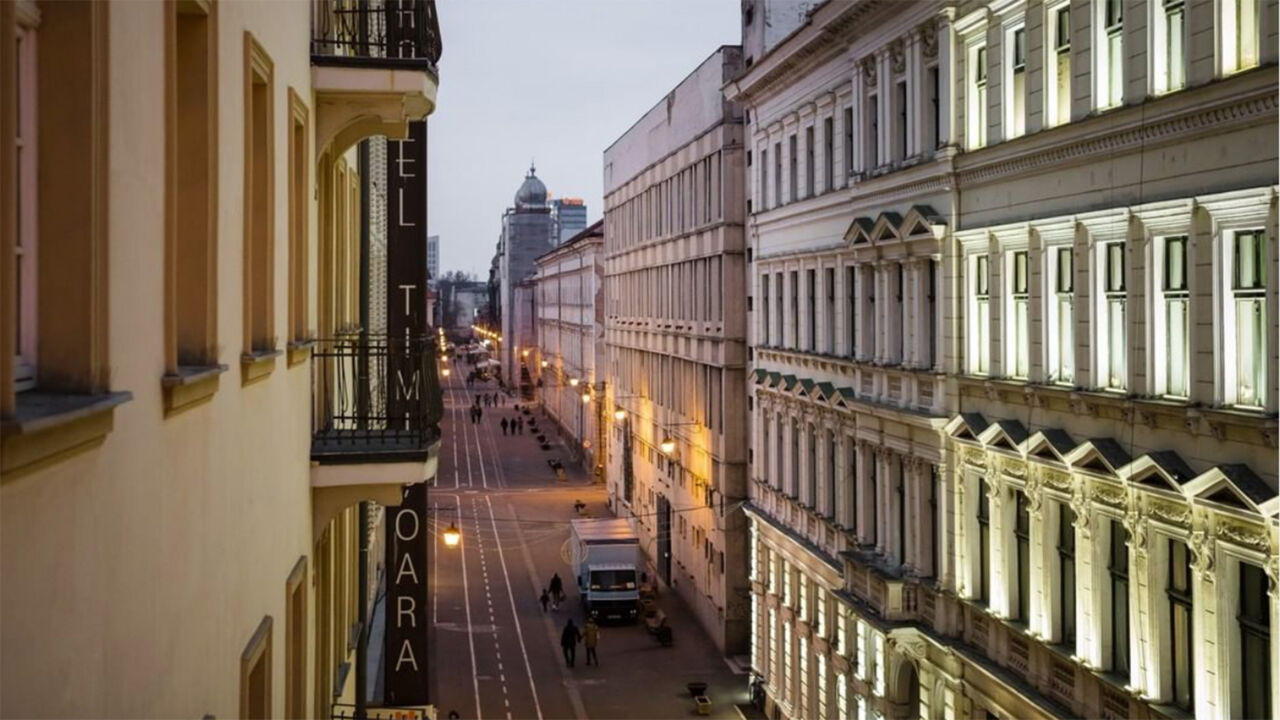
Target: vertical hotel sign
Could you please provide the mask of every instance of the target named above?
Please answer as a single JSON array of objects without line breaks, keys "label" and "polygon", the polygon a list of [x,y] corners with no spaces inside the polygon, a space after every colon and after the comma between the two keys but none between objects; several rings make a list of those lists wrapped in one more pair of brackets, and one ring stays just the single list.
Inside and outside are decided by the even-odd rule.
[{"label": "vertical hotel sign", "polygon": [[[388,141],[387,196],[387,399],[388,431],[410,437],[426,431],[426,405],[423,373],[429,356],[426,226],[427,177],[426,172],[426,121],[410,121],[406,139]],[[425,483],[416,483],[403,489],[401,505],[386,509],[386,566],[388,572],[384,662],[384,703],[389,706],[424,706],[429,704],[427,677],[427,523]],[[418,38],[424,9],[418,0],[389,0],[386,5],[387,56],[410,58],[419,56]]]}]

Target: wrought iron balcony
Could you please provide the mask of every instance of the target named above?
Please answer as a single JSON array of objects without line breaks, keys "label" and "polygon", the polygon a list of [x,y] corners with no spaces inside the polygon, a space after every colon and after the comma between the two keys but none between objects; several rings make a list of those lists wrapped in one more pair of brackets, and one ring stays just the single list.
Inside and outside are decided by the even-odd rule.
[{"label": "wrought iron balcony", "polygon": [[422,69],[434,76],[443,49],[434,0],[314,0],[312,4],[312,33],[311,52],[313,64],[352,67]]},{"label": "wrought iron balcony", "polygon": [[439,438],[439,424],[443,409],[436,369],[434,341],[429,337],[407,340],[376,336],[354,335],[344,338],[317,341],[312,357],[312,460],[321,464],[342,464],[417,461],[426,459]]}]

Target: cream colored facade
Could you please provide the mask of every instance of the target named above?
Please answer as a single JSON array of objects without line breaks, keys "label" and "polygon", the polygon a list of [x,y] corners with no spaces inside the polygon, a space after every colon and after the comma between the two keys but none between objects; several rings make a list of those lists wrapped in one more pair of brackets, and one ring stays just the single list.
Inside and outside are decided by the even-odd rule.
[{"label": "cream colored facade", "polygon": [[[0,495],[0,637],[0,715],[7,717],[328,717],[332,702],[352,699],[354,674],[335,688],[340,666],[353,660],[347,631],[356,620],[357,501],[394,499],[405,482],[422,482],[431,463],[371,482],[369,464],[348,464],[341,480],[322,474],[312,460],[317,383],[310,354],[315,337],[333,337],[339,319],[355,306],[358,266],[341,263],[359,243],[358,182],[352,145],[373,132],[403,136],[408,117],[422,117],[435,106],[435,69],[352,69],[312,64],[313,10],[324,13],[327,3],[182,2],[22,2],[0,3],[0,130],[0,245],[3,250],[0,385],[3,461]],[[31,336],[31,379],[24,382],[14,338]],[[26,49],[22,65],[7,62]]]},{"label": "cream colored facade", "polygon": [[603,229],[597,222],[535,261],[537,340],[535,374],[539,397],[545,410],[568,436],[587,469],[600,476],[604,470],[599,448],[606,448],[605,383],[600,367],[604,355]]},{"label": "cream colored facade", "polygon": [[1274,717],[1280,712],[1274,676],[1280,649],[1277,638],[1276,313],[1276,3],[892,2],[827,3],[725,91],[748,108],[753,377],[752,494],[753,667],[764,676],[771,713],[793,718]]},{"label": "cream colored facade", "polygon": [[745,363],[744,266],[742,227],[742,145],[740,109],[721,100],[719,86],[741,69],[740,48],[725,46],[714,53],[605,152],[605,208],[606,338],[609,348],[610,411],[624,410],[610,437],[609,493],[616,513],[634,519],[643,545],[661,580],[681,594],[721,650],[732,655],[746,650],[748,612],[745,581],[745,520],[740,508],[745,495],[746,427],[743,408]]}]

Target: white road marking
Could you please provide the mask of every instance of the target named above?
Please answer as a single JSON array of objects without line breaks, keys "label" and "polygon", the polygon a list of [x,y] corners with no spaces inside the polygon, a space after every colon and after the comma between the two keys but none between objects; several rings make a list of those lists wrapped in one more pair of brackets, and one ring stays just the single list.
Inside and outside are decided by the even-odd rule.
[{"label": "white road marking", "polygon": [[514,602],[514,597],[502,545],[498,538],[498,532],[490,498],[486,496],[485,500],[488,507],[491,523],[506,584],[512,613],[527,674],[538,720],[543,719],[537,692],[528,657],[521,624]]},{"label": "white road marking", "polygon": [[[464,584],[464,603],[466,610],[466,614],[472,671],[474,692],[476,705],[476,720],[481,720],[482,716],[480,704],[479,681],[478,677],[474,639],[474,634],[472,630],[471,613],[469,599],[469,585],[467,581],[466,562],[466,555],[464,543],[460,543],[460,550],[462,566],[462,573]],[[455,494],[455,504],[460,507],[460,499]]]}]

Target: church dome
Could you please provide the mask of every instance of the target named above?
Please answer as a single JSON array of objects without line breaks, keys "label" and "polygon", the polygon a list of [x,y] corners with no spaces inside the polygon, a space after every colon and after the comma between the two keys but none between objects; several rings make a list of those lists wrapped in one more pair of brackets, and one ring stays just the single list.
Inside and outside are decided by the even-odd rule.
[{"label": "church dome", "polygon": [[528,205],[545,205],[547,198],[547,191],[545,185],[535,176],[535,168],[531,166],[528,174],[515,196],[515,203],[517,207]]}]

